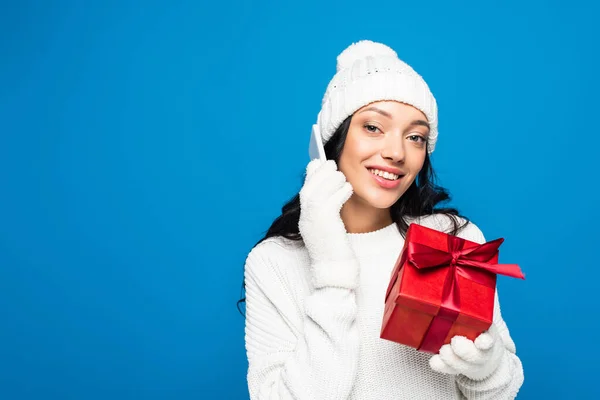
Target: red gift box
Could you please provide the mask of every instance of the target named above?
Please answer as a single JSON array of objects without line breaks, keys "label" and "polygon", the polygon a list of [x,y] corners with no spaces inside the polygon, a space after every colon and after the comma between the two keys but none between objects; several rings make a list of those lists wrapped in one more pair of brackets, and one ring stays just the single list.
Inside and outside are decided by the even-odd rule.
[{"label": "red gift box", "polygon": [[514,264],[498,264],[498,249],[504,240],[500,238],[483,244],[476,243],[416,224],[411,224],[407,232],[404,246],[396,264],[386,293],[384,314],[380,337],[409,346],[428,353],[436,353],[456,335],[465,336],[472,340],[491,326],[493,319],[494,299],[497,274],[525,279],[518,265]]}]

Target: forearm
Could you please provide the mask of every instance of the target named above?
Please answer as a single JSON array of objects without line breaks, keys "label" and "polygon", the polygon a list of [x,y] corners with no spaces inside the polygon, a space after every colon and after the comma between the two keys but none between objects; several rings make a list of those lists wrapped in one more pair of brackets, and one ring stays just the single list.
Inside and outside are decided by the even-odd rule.
[{"label": "forearm", "polygon": [[358,355],[358,333],[355,320],[357,311],[354,288],[328,286],[316,287],[304,302],[304,314],[302,326],[296,329],[287,322],[290,312],[298,312],[282,305],[275,307],[274,302],[250,282],[247,292],[247,323],[246,338],[249,360],[248,382],[251,399],[344,399],[349,396],[356,374]]}]

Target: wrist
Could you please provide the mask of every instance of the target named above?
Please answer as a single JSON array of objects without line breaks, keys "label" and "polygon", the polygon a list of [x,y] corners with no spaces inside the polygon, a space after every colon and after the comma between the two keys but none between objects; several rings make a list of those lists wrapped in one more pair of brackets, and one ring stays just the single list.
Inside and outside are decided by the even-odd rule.
[{"label": "wrist", "polygon": [[357,260],[352,257],[342,259],[318,260],[311,262],[312,278],[313,284],[315,288],[332,287],[337,287],[349,289],[356,289],[358,285],[358,273],[359,269]]}]

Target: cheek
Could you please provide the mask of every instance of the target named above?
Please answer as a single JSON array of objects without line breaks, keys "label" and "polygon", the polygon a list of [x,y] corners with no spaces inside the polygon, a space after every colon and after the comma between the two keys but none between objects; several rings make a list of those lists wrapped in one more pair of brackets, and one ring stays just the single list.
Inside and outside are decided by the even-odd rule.
[{"label": "cheek", "polygon": [[350,183],[355,184],[359,184],[359,179],[364,179],[363,172],[364,174],[364,169],[363,162],[371,157],[374,153],[373,146],[363,140],[350,139],[346,141],[340,158],[339,169],[343,172]]},{"label": "cheek", "polygon": [[401,184],[398,190],[402,194],[408,190],[408,189],[413,183],[416,180],[417,174],[410,174],[412,175],[408,178],[410,179],[405,179],[405,183],[404,181],[402,185]]},{"label": "cheek", "polygon": [[350,144],[354,154],[357,156],[355,157],[361,160],[361,161],[370,157],[377,151],[376,146],[372,141],[361,139],[353,139]]},{"label": "cheek", "polygon": [[375,150],[373,144],[367,140],[361,139],[349,134],[344,146],[342,157],[347,164],[355,168],[358,164],[372,156]]},{"label": "cheek", "polygon": [[425,160],[425,152],[423,151],[419,151],[412,159],[411,165],[410,167],[411,171],[414,171],[414,175],[417,176],[423,167]]}]

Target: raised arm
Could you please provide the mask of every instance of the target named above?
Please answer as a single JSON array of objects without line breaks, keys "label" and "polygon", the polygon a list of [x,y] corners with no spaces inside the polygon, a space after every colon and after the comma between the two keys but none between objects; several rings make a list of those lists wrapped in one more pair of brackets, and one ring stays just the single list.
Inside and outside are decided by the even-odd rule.
[{"label": "raised arm", "polygon": [[[355,290],[358,283],[358,263],[349,244],[343,222],[340,217],[340,209],[352,194],[352,189],[333,161],[322,162],[317,160],[308,164],[306,181],[300,193],[301,209],[299,228],[309,256],[292,252],[273,241],[259,244],[250,254],[246,263],[246,343],[249,365],[248,380],[251,399],[345,399],[350,395],[356,374],[359,347],[356,314]],[[303,277],[300,270],[309,271]]]}]

